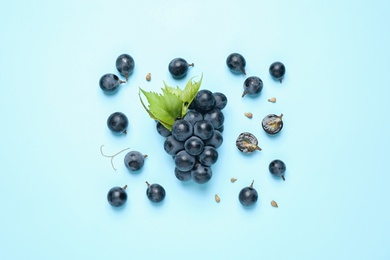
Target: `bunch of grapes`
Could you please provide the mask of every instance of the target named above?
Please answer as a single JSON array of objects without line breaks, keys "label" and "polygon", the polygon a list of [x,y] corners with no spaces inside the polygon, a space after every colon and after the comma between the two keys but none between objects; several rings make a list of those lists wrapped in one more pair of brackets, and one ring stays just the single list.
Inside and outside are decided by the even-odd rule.
[{"label": "bunch of grapes", "polygon": [[175,168],[174,172],[177,179],[181,181],[188,181],[192,179],[195,183],[203,184],[209,181],[212,176],[211,166],[218,161],[218,153],[217,149],[222,145],[223,139],[222,135],[224,123],[224,116],[222,110],[227,106],[227,98],[223,93],[217,92],[213,93],[208,90],[199,90],[189,107],[189,109],[184,117],[176,119],[170,131],[163,126],[160,122],[157,122],[157,130],[160,135],[166,138],[164,144],[164,149],[166,153],[173,157]]}]

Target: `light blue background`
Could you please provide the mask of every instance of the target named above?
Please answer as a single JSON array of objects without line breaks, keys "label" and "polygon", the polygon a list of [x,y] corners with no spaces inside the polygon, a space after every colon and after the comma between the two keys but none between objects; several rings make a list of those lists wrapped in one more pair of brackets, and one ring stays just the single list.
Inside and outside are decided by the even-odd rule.
[{"label": "light blue background", "polygon": [[[2,121],[0,133],[0,209],[0,259],[345,259],[389,259],[390,178],[388,165],[390,141],[388,68],[390,39],[389,29],[390,3],[384,0],[362,1],[311,1],[307,0],[245,1],[123,1],[27,1],[16,0],[0,2],[0,117]],[[153,122],[142,108],[138,99],[138,88],[159,91],[164,81],[170,85],[183,87],[187,80],[204,73],[202,88],[225,93],[229,100],[225,113],[224,145],[219,149],[219,160],[213,167],[214,176],[208,184],[181,183],[175,179],[173,160],[163,151],[163,138],[156,133]],[[103,73],[116,72],[114,59],[123,52],[134,56],[136,67],[127,84],[122,86],[116,95],[108,97],[99,90],[98,81]],[[259,76],[265,82],[262,94],[257,98],[241,97],[244,76],[230,74],[224,62],[231,51],[243,54],[247,61],[247,74]],[[113,159],[118,171],[111,169],[110,160],[99,153],[101,144],[108,155],[128,147],[149,155],[143,170],[136,174],[128,173],[123,164],[123,154]],[[130,119],[129,135],[120,137],[112,135],[106,127],[107,116],[116,111],[124,112]],[[263,150],[246,157],[235,148],[235,139],[243,131],[255,133]],[[269,138],[261,128],[261,118],[270,113],[283,113],[285,126],[278,137]],[[173,80],[166,69],[169,61],[177,56],[196,63],[184,80]],[[110,187],[128,185],[128,204],[116,211],[105,200]],[[260,199],[253,209],[245,209],[237,201],[238,192],[253,180]],[[145,196],[146,181],[163,184],[167,192],[166,200],[159,206],[151,204]],[[287,163],[286,182],[271,177],[267,169],[269,162],[278,157]],[[284,62],[288,70],[282,85],[268,75],[268,65],[277,60]],[[251,121],[242,114],[248,111],[255,115]],[[145,74],[152,72],[152,82],[146,82]],[[270,207],[270,200],[276,200],[280,208]],[[222,198],[218,205],[213,199],[216,193]],[[275,105],[266,101],[273,96],[277,98]],[[231,176],[238,179],[236,183],[230,183]]]}]

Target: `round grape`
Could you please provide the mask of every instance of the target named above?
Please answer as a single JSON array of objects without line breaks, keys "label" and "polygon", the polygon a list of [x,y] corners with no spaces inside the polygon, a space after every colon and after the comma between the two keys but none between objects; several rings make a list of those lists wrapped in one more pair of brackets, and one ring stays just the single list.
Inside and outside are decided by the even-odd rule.
[{"label": "round grape", "polygon": [[175,121],[172,127],[172,134],[176,140],[180,141],[184,141],[190,137],[193,133],[193,128],[192,124],[187,121],[183,119],[179,119]]},{"label": "round grape", "polygon": [[189,154],[187,151],[183,150],[181,151],[180,151],[174,156],[174,160],[176,168],[181,171],[188,171],[192,169],[194,167],[195,163],[195,157]]},{"label": "round grape", "polygon": [[120,85],[121,84],[126,82],[121,80],[120,80],[118,76],[114,74],[110,73],[107,73],[102,76],[99,81],[99,85],[105,94],[113,94],[117,92]]},{"label": "round grape", "polygon": [[129,171],[139,171],[144,165],[144,161],[147,156],[148,155],[144,155],[137,151],[131,151],[127,153],[124,158],[124,163],[126,167]]},{"label": "round grape", "polygon": [[192,180],[197,183],[199,184],[203,184],[208,182],[212,177],[212,171],[210,167],[202,165],[200,163],[196,165],[191,171]]},{"label": "round grape", "polygon": [[210,166],[215,163],[218,159],[218,153],[216,149],[212,146],[205,146],[203,151],[199,156],[198,158],[200,163],[206,166]]},{"label": "round grape", "polygon": [[261,79],[259,77],[255,76],[250,76],[252,77],[249,77],[245,80],[243,85],[244,91],[242,95],[243,98],[246,95],[254,96],[259,95],[263,88],[263,83]]},{"label": "round grape", "polygon": [[203,118],[202,114],[194,110],[191,110],[187,112],[183,119],[189,122],[193,125],[197,122],[203,119]]},{"label": "round grape", "polygon": [[126,203],[127,199],[127,195],[126,190],[127,186],[126,184],[123,188],[121,187],[114,187],[110,189],[107,195],[107,199],[110,205],[114,207],[120,207],[124,205]]},{"label": "round grape", "polygon": [[191,180],[192,176],[191,178],[191,170],[187,171],[182,171],[176,168],[178,167],[175,167],[175,168],[175,175],[178,180],[183,181],[187,181]]},{"label": "round grape", "polygon": [[115,133],[122,133],[127,134],[127,130],[129,123],[127,116],[124,113],[120,112],[115,112],[110,115],[107,120],[107,125],[110,130]]},{"label": "round grape", "polygon": [[245,75],[246,75],[245,68],[246,64],[246,60],[245,59],[241,54],[237,53],[232,53],[227,57],[226,62],[227,65],[231,72],[232,71],[234,73],[242,73]]},{"label": "round grape", "polygon": [[193,63],[189,64],[185,59],[181,58],[175,58],[169,63],[168,68],[169,71],[172,76],[173,77],[179,79],[179,78],[183,78],[187,73],[190,66],[194,66],[194,64]]},{"label": "round grape", "polygon": [[204,114],[203,118],[211,122],[215,130],[219,128],[223,125],[224,121],[224,115],[221,111],[220,109],[214,108]]},{"label": "round grape", "polygon": [[156,129],[159,134],[160,135],[164,137],[169,137],[167,136],[171,135],[171,131],[166,128],[161,122],[157,122],[156,127]]},{"label": "round grape", "polygon": [[126,81],[128,81],[128,79],[129,75],[133,72],[134,68],[135,65],[134,60],[130,55],[126,54],[123,54],[119,56],[118,57],[116,60],[116,67],[119,72],[122,76],[126,77]]},{"label": "round grape", "polygon": [[215,100],[215,105],[214,107],[219,109],[221,110],[225,108],[228,102],[227,98],[224,94],[219,92],[214,92],[216,93],[213,93]]},{"label": "round grape", "polygon": [[204,148],[204,143],[199,137],[195,136],[192,136],[186,140],[184,144],[184,147],[187,152],[191,155],[195,155],[194,156],[201,154]]},{"label": "round grape", "polygon": [[184,150],[184,143],[183,141],[179,141],[175,139],[172,135],[171,135],[167,137],[164,143],[164,150],[170,155],[176,155],[176,153],[182,150]]},{"label": "round grape", "polygon": [[214,128],[211,122],[203,119],[194,124],[194,135],[199,137],[200,139],[205,140],[209,139],[213,135],[214,129]]},{"label": "round grape", "polygon": [[258,199],[258,195],[257,191],[253,188],[253,184],[255,182],[252,182],[252,184],[248,187],[243,188],[240,192],[239,195],[239,200],[242,205],[247,207],[250,206],[254,205],[257,201]]},{"label": "round grape", "polygon": [[270,114],[263,118],[262,123],[262,127],[266,133],[271,134],[269,135],[274,135],[278,133],[282,130],[283,126],[283,122],[282,120],[283,114],[282,114],[279,116],[274,114]]},{"label": "round grape", "polygon": [[195,105],[195,110],[196,110],[202,113],[206,112],[213,108],[215,104],[215,98],[212,92],[208,90],[199,90],[194,99]]},{"label": "round grape", "polygon": [[165,190],[161,185],[157,184],[149,184],[146,180],[147,187],[148,185],[146,192],[147,198],[151,201],[155,203],[159,203],[159,202],[163,201],[166,195],[166,191]]},{"label": "round grape", "polygon": [[269,164],[269,170],[272,175],[279,177],[281,177],[283,180],[284,182],[285,178],[284,175],[286,170],[286,166],[284,162],[278,159],[274,160]]},{"label": "round grape", "polygon": [[212,146],[216,148],[218,148],[222,145],[223,141],[223,137],[220,131],[214,129],[212,137],[210,138],[205,141],[204,142],[205,145]]},{"label": "round grape", "polygon": [[274,78],[275,80],[279,80],[281,84],[286,71],[286,69],[283,63],[276,61],[278,62],[275,62],[270,65],[269,72],[273,79]]}]

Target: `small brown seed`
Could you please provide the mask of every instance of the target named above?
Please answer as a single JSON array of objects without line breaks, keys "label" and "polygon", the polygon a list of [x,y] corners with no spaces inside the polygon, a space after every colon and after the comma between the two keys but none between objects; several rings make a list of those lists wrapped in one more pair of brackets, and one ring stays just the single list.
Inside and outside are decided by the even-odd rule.
[{"label": "small brown seed", "polygon": [[237,181],[237,179],[236,178],[232,178],[229,180],[233,183]]},{"label": "small brown seed", "polygon": [[274,103],[276,102],[276,98],[274,97],[270,98],[269,97],[268,101]]},{"label": "small brown seed", "polygon": [[272,206],[277,208],[278,206],[278,204],[273,200],[272,199],[271,204]]},{"label": "small brown seed", "polygon": [[146,80],[149,81],[151,80],[151,73],[148,73],[146,76]]},{"label": "small brown seed", "polygon": [[249,112],[245,112],[244,115],[249,118],[252,118],[253,116],[253,114]]},{"label": "small brown seed", "polygon": [[215,201],[218,203],[221,201],[219,196],[216,194],[215,195]]}]

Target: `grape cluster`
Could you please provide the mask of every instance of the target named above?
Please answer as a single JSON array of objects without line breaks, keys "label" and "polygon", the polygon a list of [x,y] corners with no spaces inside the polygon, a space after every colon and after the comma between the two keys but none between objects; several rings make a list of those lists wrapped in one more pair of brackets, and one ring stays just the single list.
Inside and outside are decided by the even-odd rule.
[{"label": "grape cluster", "polygon": [[174,172],[177,179],[181,181],[188,181],[192,179],[195,183],[203,184],[209,181],[212,176],[212,171],[211,166],[217,162],[218,158],[218,153],[217,149],[223,144],[223,133],[224,115],[222,111],[227,104],[227,98],[223,93],[217,92],[213,93],[208,90],[199,90],[189,107],[189,109],[184,117],[176,119],[170,131],[163,126],[160,122],[157,122],[157,132],[162,136],[166,138],[164,144],[164,149],[166,153],[173,157],[175,168]]}]

